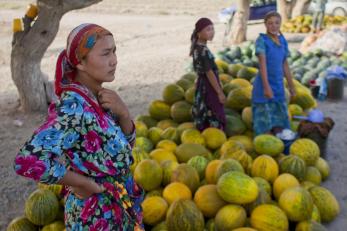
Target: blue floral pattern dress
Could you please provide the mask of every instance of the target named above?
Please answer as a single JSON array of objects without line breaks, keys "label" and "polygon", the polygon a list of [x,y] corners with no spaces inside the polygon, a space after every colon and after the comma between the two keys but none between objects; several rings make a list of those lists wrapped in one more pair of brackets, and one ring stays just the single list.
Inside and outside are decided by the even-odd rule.
[{"label": "blue floral pattern dress", "polygon": [[15,158],[15,171],[20,175],[48,184],[53,184],[62,179],[68,169],[91,178],[106,188],[106,192],[97,194],[83,200],[77,198],[71,191],[65,197],[65,222],[67,230],[81,231],[120,230],[143,230],[141,204],[143,197],[143,191],[134,181],[129,169],[133,161],[131,153],[133,144],[135,140],[135,129],[128,137],[123,133],[115,118],[108,112],[100,113],[95,107],[96,99],[86,88],[76,83],[70,91],[65,91],[58,102],[50,104],[48,117],[46,121],[25,144]]}]

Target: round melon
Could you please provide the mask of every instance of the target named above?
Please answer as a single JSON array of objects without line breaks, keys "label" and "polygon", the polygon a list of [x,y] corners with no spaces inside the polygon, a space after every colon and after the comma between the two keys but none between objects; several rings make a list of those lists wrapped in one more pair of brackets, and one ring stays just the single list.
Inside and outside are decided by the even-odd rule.
[{"label": "round melon", "polygon": [[138,147],[134,147],[132,151],[133,161],[134,161],[132,165],[131,164],[130,168],[133,173],[135,169],[138,164],[139,163],[143,160],[145,159],[149,159],[150,158],[147,152],[146,152],[142,149]]},{"label": "round melon", "polygon": [[171,119],[166,119],[162,120],[158,121],[159,122],[155,125],[159,128],[163,130],[167,129],[165,128],[173,127],[177,127],[178,125],[178,123],[177,123]]},{"label": "round melon", "polygon": [[310,166],[315,165],[315,164],[318,159],[320,155],[320,150],[317,144],[313,141],[309,139],[305,138],[303,138],[296,140],[290,147],[290,154],[299,156],[300,157],[305,161],[306,165]]},{"label": "round melon", "polygon": [[148,191],[155,189],[160,186],[162,179],[162,170],[160,166],[157,161],[149,159],[145,159],[140,162],[135,169],[134,174],[134,178],[137,183],[145,190]]},{"label": "round melon", "polygon": [[135,121],[134,124],[135,122],[136,133],[136,137],[147,137],[148,133],[148,128],[146,124],[144,122],[140,121]]},{"label": "round melon", "polygon": [[266,134],[262,135],[259,135],[255,137],[254,142],[255,151],[260,154],[264,154],[272,156],[276,156],[284,151],[284,143],[278,138],[272,135]]},{"label": "round melon", "polygon": [[322,158],[320,156],[315,164],[315,167],[318,169],[321,174],[322,179],[323,181],[327,179],[329,177],[330,173],[330,168],[329,164]]},{"label": "round melon", "polygon": [[182,132],[181,137],[181,143],[188,143],[199,144],[205,146],[205,141],[204,137],[200,132],[200,131],[194,128],[195,129],[187,129]]},{"label": "round melon", "polygon": [[244,208],[238,205],[234,205],[230,204],[226,205],[220,209],[216,215],[215,220],[215,225],[217,229],[217,231],[231,230],[244,226],[247,216],[246,212]]},{"label": "round melon", "polygon": [[311,217],[311,219],[315,221],[320,223],[321,221],[320,213],[318,208],[314,203],[312,212]]},{"label": "round melon", "polygon": [[179,123],[185,122],[192,121],[192,114],[191,109],[192,111],[192,105],[185,101],[178,101],[171,106],[171,109],[170,114],[174,121],[178,122]]},{"label": "round melon", "polygon": [[199,176],[196,170],[191,166],[187,164],[181,164],[174,170],[173,170],[171,178],[171,182],[180,182],[185,184],[188,186],[192,193],[194,193],[199,186],[200,180],[199,181]]},{"label": "round melon", "polygon": [[151,140],[145,137],[137,137],[135,143],[135,147],[137,147],[144,151],[145,152],[149,153],[153,148],[154,145],[153,144]]},{"label": "round melon", "polygon": [[149,115],[139,115],[137,116],[136,116],[135,120],[138,121],[144,122],[146,124],[147,128],[150,128],[156,126],[156,125],[158,121],[153,118]]},{"label": "round melon", "polygon": [[249,155],[243,150],[238,150],[240,151],[235,151],[237,152],[223,154],[221,157],[222,160],[229,159],[234,159],[238,161],[242,166],[246,173],[250,172],[252,165],[252,157]]},{"label": "round melon", "polygon": [[173,152],[169,151],[165,149],[160,149],[154,149],[149,155],[151,159],[155,160],[160,164],[162,163],[160,162],[167,160],[171,160],[177,162],[177,159]]},{"label": "round melon", "polygon": [[164,220],[167,212],[168,206],[167,202],[161,197],[157,196],[147,198],[142,202],[141,206],[143,210],[143,222],[146,224],[150,225],[154,225]]},{"label": "round melon", "polygon": [[152,227],[151,231],[168,231],[167,224],[166,226],[166,221],[163,221],[158,224]]},{"label": "round melon", "polygon": [[47,225],[54,221],[57,216],[59,212],[59,203],[57,198],[55,194],[51,191],[47,189],[38,189],[30,194],[25,203],[25,215],[29,220],[31,222],[35,225]]},{"label": "round melon", "polygon": [[321,219],[324,222],[329,222],[335,219],[335,217],[339,214],[340,210],[339,204],[335,197],[330,191],[325,188],[318,186],[314,186],[309,189],[312,198],[314,203],[317,207],[320,213]]},{"label": "round melon", "polygon": [[263,188],[271,197],[272,193],[272,188],[270,183],[264,179],[260,177],[251,177],[254,179],[258,186],[258,188]]},{"label": "round melon", "polygon": [[257,198],[258,194],[258,187],[255,181],[250,177],[243,173],[235,171],[231,171],[226,173],[220,177],[217,183],[217,187],[218,193],[222,199],[230,203],[238,204],[242,204],[249,203],[253,201]]},{"label": "round melon", "polygon": [[309,221],[303,221],[297,224],[295,231],[327,231],[327,229],[321,224],[317,222],[312,220],[307,220]]},{"label": "round melon", "polygon": [[167,213],[166,223],[169,231],[174,231],[204,231],[204,219],[203,215],[197,207],[194,202],[190,200],[180,199],[172,203]]},{"label": "round melon", "polygon": [[184,89],[180,86],[176,84],[168,84],[164,89],[162,95],[164,102],[171,105],[172,104],[183,99],[184,97]]},{"label": "round melon", "polygon": [[39,189],[47,189],[51,191],[56,195],[58,199],[62,197],[62,194],[63,186],[58,184],[52,184],[48,185],[43,183],[38,183],[38,185],[37,185]]},{"label": "round melon", "polygon": [[242,166],[237,160],[231,159],[225,159],[227,160],[222,160],[218,166],[216,170],[215,177],[215,182],[218,182],[218,179],[224,174],[231,171],[238,171],[244,173],[244,170]]},{"label": "round melon", "polygon": [[314,183],[316,185],[320,185],[322,179],[321,174],[317,168],[310,166],[308,166],[307,169],[306,174],[304,180],[307,181]]},{"label": "round melon", "polygon": [[205,177],[205,170],[209,162],[208,159],[202,156],[194,156],[196,157],[192,157],[187,163],[187,164],[193,166],[191,167],[195,168],[199,175],[200,180],[204,179]]},{"label": "round melon", "polygon": [[237,110],[241,110],[246,107],[249,106],[251,106],[251,99],[252,91],[252,87],[245,87],[241,88],[237,88],[230,91],[227,97],[225,105],[226,107]]},{"label": "round melon", "polygon": [[191,81],[187,79],[181,79],[179,80],[175,83],[179,86],[185,91],[194,85],[194,82]]},{"label": "round melon", "polygon": [[166,160],[161,163],[161,167],[163,170],[162,186],[163,185],[165,186],[168,185],[171,181],[172,172],[177,168],[179,164],[175,161],[170,160]]},{"label": "round melon", "polygon": [[171,140],[175,142],[176,143],[178,143],[179,139],[179,136],[176,128],[172,127],[167,127],[169,128],[164,129],[162,133],[161,134],[161,139],[166,140]]},{"label": "round melon", "polygon": [[193,104],[195,100],[195,96],[196,88],[194,87],[190,87],[190,88],[186,90],[185,95],[185,99],[188,103]]},{"label": "round melon", "polygon": [[228,115],[227,113],[226,118],[227,124],[226,122],[225,132],[228,137],[236,135],[243,134],[246,130],[247,128],[245,124],[239,116],[232,115]]},{"label": "round melon", "polygon": [[170,105],[160,100],[155,100],[151,102],[149,106],[149,113],[151,117],[157,120],[170,119]]},{"label": "round melon", "polygon": [[252,214],[250,219],[252,227],[259,231],[288,231],[289,223],[288,225],[288,220],[285,213],[278,207],[274,205],[266,204],[259,206],[253,210]]},{"label": "round melon", "polygon": [[210,185],[206,185],[199,187],[194,196],[194,201],[199,209],[203,214],[205,217],[210,218],[214,217],[221,208],[226,205],[226,203],[219,195],[217,191],[217,187],[216,185],[208,184]]},{"label": "round melon", "polygon": [[245,205],[244,206],[248,214],[251,214],[254,209],[262,204],[271,204],[272,200],[271,199],[270,193],[269,195],[264,189],[260,187],[259,190],[258,196],[255,201],[252,202]]},{"label": "round melon", "polygon": [[216,172],[219,165],[222,161],[222,160],[217,159],[209,162],[206,168],[205,173],[205,178],[207,183],[210,184],[215,184],[217,183],[216,178]]},{"label": "round melon", "polygon": [[310,219],[312,214],[313,206],[313,202],[309,192],[305,189],[301,187],[292,187],[287,189],[280,195],[279,200],[279,205],[281,208],[286,214],[289,220],[296,222],[298,222]]},{"label": "round melon", "polygon": [[180,182],[172,182],[165,187],[163,191],[163,198],[170,204],[179,199],[192,199],[192,193],[188,187],[184,184]]},{"label": "round melon", "polygon": [[311,187],[316,186],[317,186],[317,185],[309,181],[304,181],[300,183],[301,187],[306,188],[304,189],[309,190]]},{"label": "round melon", "polygon": [[291,115],[294,116],[300,116],[304,115],[303,109],[298,105],[296,104],[291,104],[288,106],[288,110],[289,110]]},{"label": "round melon", "polygon": [[181,144],[176,148],[175,153],[177,158],[180,163],[190,161],[188,160],[195,156],[206,156],[209,152],[204,146],[197,144],[187,143],[183,143],[185,144]]},{"label": "round melon", "polygon": [[56,221],[48,225],[46,225],[40,230],[43,231],[63,231],[65,229],[65,225],[63,221]]},{"label": "round melon", "polygon": [[151,140],[154,145],[156,145],[161,139],[161,134],[163,130],[161,128],[157,127],[152,127],[148,130],[148,133],[147,137]]},{"label": "round melon", "polygon": [[32,223],[25,217],[24,216],[22,217],[18,217],[12,220],[10,223],[7,227],[6,231],[38,231],[38,227],[37,227]]},{"label": "round melon", "polygon": [[182,79],[189,80],[189,81],[194,83],[194,82],[197,78],[198,77],[196,73],[194,72],[190,72],[185,74],[180,78]]},{"label": "round melon", "polygon": [[238,142],[242,144],[245,149],[247,153],[249,153],[253,152],[254,148],[253,144],[253,140],[249,137],[245,135],[234,135],[236,136],[232,136],[227,139],[229,140],[233,140]]},{"label": "round melon", "polygon": [[179,124],[179,126],[177,128],[180,138],[181,136],[184,130],[185,131],[186,129],[190,129],[195,128],[195,126],[193,122],[186,122]]},{"label": "round melon", "polygon": [[220,152],[221,156],[227,153],[232,153],[241,150],[245,150],[245,148],[243,144],[238,141],[232,140],[227,140],[221,147]]},{"label": "round melon", "polygon": [[202,133],[202,135],[206,141],[206,144],[208,148],[214,150],[220,148],[222,145],[226,140],[226,136],[224,132],[217,128],[212,127],[205,129]]},{"label": "round melon", "polygon": [[160,188],[155,189],[150,191],[146,193],[145,198],[146,199],[150,197],[152,197],[157,196],[162,197],[163,192],[163,188],[160,187]]},{"label": "round melon", "polygon": [[300,186],[300,183],[293,175],[286,173],[283,174],[279,175],[275,180],[273,184],[273,193],[276,199],[279,199],[281,194],[287,189],[290,188]]},{"label": "round melon", "polygon": [[294,176],[300,181],[304,180],[306,173],[306,168],[307,170],[306,164],[304,160],[298,156],[294,155],[289,155],[280,160],[279,164],[281,173],[288,173]]},{"label": "round melon", "polygon": [[159,149],[164,149],[168,151],[174,152],[176,149],[177,145],[174,141],[170,140],[162,140],[158,143],[157,143],[156,147],[157,149],[161,148]]},{"label": "round melon", "polygon": [[243,121],[246,125],[248,129],[252,129],[253,127],[252,109],[251,107],[250,107],[245,107],[242,112],[242,115],[241,116]]},{"label": "round melon", "polygon": [[237,74],[237,78],[245,79],[249,81],[253,78],[256,77],[257,73],[258,73],[258,69],[257,69],[253,67],[244,67],[240,69]]},{"label": "round melon", "polygon": [[234,79],[229,82],[232,84],[234,84],[238,86],[239,88],[250,87],[252,86],[250,82],[244,79]]},{"label": "round melon", "polygon": [[279,169],[277,163],[271,156],[265,155],[261,155],[254,160],[252,166],[251,173],[253,177],[261,177],[270,182],[274,182],[274,180],[278,177],[279,171]]}]

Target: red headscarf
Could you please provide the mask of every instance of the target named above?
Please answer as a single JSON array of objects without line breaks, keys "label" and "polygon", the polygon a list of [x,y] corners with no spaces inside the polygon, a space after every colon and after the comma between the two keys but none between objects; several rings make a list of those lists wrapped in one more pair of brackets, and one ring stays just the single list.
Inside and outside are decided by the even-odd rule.
[{"label": "red headscarf", "polygon": [[68,36],[66,49],[61,52],[58,58],[56,66],[55,81],[55,92],[58,97],[60,97],[63,91],[67,89],[69,85],[73,83],[77,73],[76,67],[87,54],[92,49],[96,42],[99,37],[107,35],[112,35],[112,33],[102,27],[95,24],[82,24],[72,30]]}]

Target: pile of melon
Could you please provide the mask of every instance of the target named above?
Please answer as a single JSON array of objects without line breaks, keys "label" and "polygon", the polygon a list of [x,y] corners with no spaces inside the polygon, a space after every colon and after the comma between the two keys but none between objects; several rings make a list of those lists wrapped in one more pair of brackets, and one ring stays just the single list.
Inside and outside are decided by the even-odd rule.
[{"label": "pile of melon", "polygon": [[[294,33],[309,33],[311,30],[312,20],[312,16],[310,15],[302,15],[295,18],[294,18],[283,24],[281,29],[283,32]],[[341,25],[345,23],[347,23],[347,17],[341,16],[324,15],[324,21],[323,26],[324,28],[329,27],[333,25]]]},{"label": "pile of melon", "polygon": [[[304,138],[297,139],[289,148],[289,155],[284,155],[285,144],[275,136],[265,134],[254,137],[252,129],[251,93],[252,85],[249,81],[257,74],[257,69],[235,64],[229,64],[220,60],[215,60],[220,70],[224,70],[220,77],[227,100],[225,106],[227,118],[227,125],[225,132],[213,127],[200,132],[194,126],[191,115],[191,109],[194,98],[194,81],[197,76],[193,73],[188,73],[175,83],[170,84],[163,89],[162,99],[151,101],[147,114],[137,116],[135,124],[137,129],[137,139],[133,154],[135,161],[131,167],[135,179],[146,191],[146,196],[142,205],[146,230],[214,230],[218,231],[231,230],[267,230],[326,230],[320,222],[331,222],[339,213],[339,205],[334,195],[327,189],[319,185],[329,176],[330,169],[328,163],[320,157],[320,149],[314,141]],[[308,89],[300,83],[295,81],[298,95],[289,101],[289,115],[302,115],[316,104]],[[293,131],[297,126],[297,121],[291,121]]]},{"label": "pile of melon", "polygon": [[61,195],[62,187],[61,185],[47,185],[39,183],[38,187],[35,191],[30,194],[25,203],[24,215],[16,218],[11,221],[7,228],[7,231],[39,231],[37,230],[46,231],[62,231],[65,229],[64,220],[64,200]]},{"label": "pile of melon", "polygon": [[[195,128],[191,113],[195,90],[194,83],[197,77],[195,73],[187,73],[174,83],[167,85],[163,90],[161,99],[153,100],[149,105],[147,114],[138,115],[135,122],[137,137],[133,152],[134,162],[131,167],[135,180],[146,192],[146,197],[142,204],[144,221],[146,230],[193,231],[224,231],[228,230],[247,231],[326,230],[320,222],[330,222],[339,214],[340,208],[334,195],[320,184],[330,176],[329,164],[320,157],[320,149],[314,141],[304,138],[297,139],[289,148],[289,155],[284,155],[285,144],[275,136],[265,134],[254,137],[252,129],[252,118],[251,101],[252,81],[259,71],[255,68],[239,64],[230,64],[218,58],[217,63],[223,90],[227,98],[225,106],[227,124],[224,132],[216,128],[208,128],[201,132]],[[39,228],[61,224],[62,216],[61,200],[53,193],[55,185],[47,189],[39,189],[32,194],[26,203],[26,217],[16,219],[8,226],[8,231],[16,231],[25,226],[29,230],[35,230]],[[307,88],[295,80],[297,95],[290,99],[288,89],[286,93],[292,131],[297,129],[298,121],[292,120],[292,115],[305,115],[309,109],[316,107],[316,102]],[[63,230],[61,226],[51,230]]]}]

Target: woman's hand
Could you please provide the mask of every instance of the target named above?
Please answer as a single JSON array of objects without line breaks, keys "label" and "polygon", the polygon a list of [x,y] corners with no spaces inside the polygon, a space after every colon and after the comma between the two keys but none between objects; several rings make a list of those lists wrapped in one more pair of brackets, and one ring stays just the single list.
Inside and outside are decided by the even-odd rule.
[{"label": "woman's hand", "polygon": [[130,115],[127,107],[123,101],[120,97],[115,91],[108,89],[102,88],[98,93],[98,99],[101,106],[105,109],[112,110],[110,111],[121,119],[124,118],[128,118]]},{"label": "woman's hand", "polygon": [[289,87],[290,97],[292,98],[296,96],[296,92],[295,87]]},{"label": "woman's hand", "polygon": [[264,96],[268,99],[272,99],[273,97],[273,92],[270,86],[269,85],[265,85],[264,88]]},{"label": "woman's hand", "polygon": [[224,93],[222,92],[221,91],[218,95],[219,102],[222,104],[225,104],[226,100],[226,97]]},{"label": "woman's hand", "polygon": [[71,190],[78,199],[82,199],[82,200],[92,196],[93,195],[97,193],[101,193],[105,191],[105,189],[102,185],[98,185],[97,183],[90,179],[88,179],[83,185],[79,186],[70,186],[70,188]]}]

